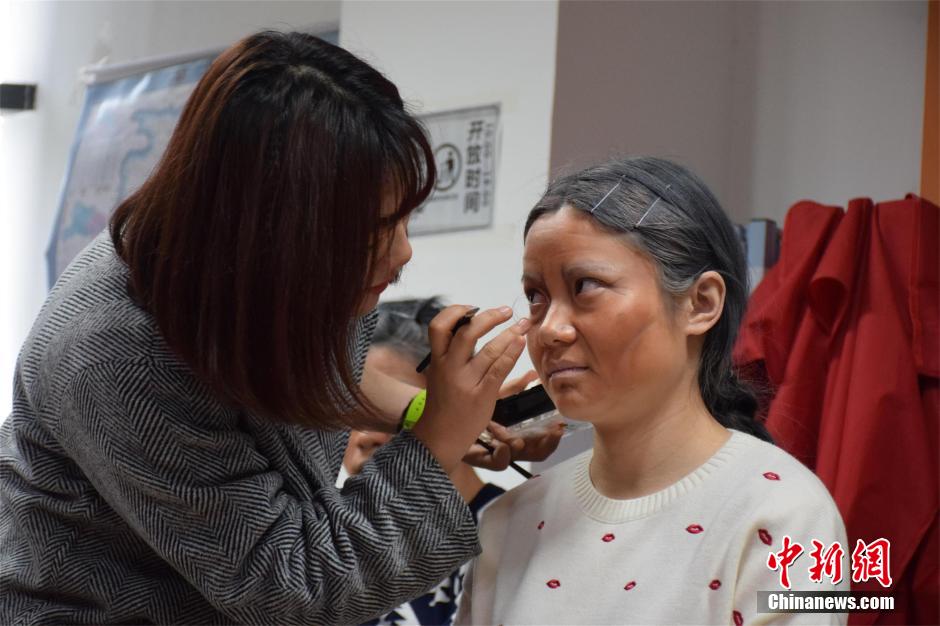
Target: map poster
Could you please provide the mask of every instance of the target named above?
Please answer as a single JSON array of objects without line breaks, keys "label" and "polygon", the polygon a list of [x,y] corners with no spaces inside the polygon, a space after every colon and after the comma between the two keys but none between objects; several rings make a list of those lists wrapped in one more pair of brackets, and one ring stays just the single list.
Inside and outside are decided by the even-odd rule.
[{"label": "map poster", "polygon": [[499,105],[489,105],[420,116],[429,132],[438,175],[436,186],[428,200],[412,214],[409,224],[409,233],[415,235],[462,230],[489,226],[492,222],[493,214],[499,130]]},{"label": "map poster", "polygon": [[[108,219],[117,205],[144,182],[162,156],[185,102],[215,56],[201,56],[194,59],[118,76],[88,85],[61,192],[51,240],[47,249],[48,283],[50,288],[73,258],[106,227]],[[491,105],[423,116],[431,137],[439,175],[437,186],[428,201],[413,214],[409,229],[413,235],[485,227],[492,223],[499,128],[499,105]],[[338,37],[338,31],[317,34],[334,44]],[[108,67],[100,71],[106,77]]]},{"label": "map poster", "polygon": [[47,250],[48,275],[50,287],[75,256],[104,229],[114,208],[143,183],[161,157],[187,98],[212,61],[212,57],[161,68],[112,81],[89,85],[68,164],[51,241]]}]

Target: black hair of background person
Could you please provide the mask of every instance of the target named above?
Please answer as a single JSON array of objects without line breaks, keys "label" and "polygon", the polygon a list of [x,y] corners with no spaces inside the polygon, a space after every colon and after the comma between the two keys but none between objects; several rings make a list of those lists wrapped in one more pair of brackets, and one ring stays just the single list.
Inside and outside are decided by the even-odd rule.
[{"label": "black hair of background person", "polygon": [[[727,289],[721,318],[705,337],[699,364],[698,381],[702,398],[711,414],[724,426],[748,433],[767,441],[773,441],[763,423],[754,417],[759,406],[754,390],[736,377],[730,355],[746,307],[748,295],[746,259],[731,222],[715,197],[700,179],[684,167],[663,159],[651,157],[632,157],[612,161],[554,180],[527,218],[523,237],[539,217],[567,206],[589,213],[600,226],[611,232],[625,237],[654,261],[663,289],[672,297],[683,294],[704,271],[717,271],[723,278]],[[658,197],[659,202],[644,216]]]},{"label": "black hair of background person", "polygon": [[[136,301],[152,315],[169,345],[221,399],[268,417],[318,427],[356,425],[355,415],[370,414],[371,407],[352,380],[347,351],[351,321],[370,278],[374,241],[425,200],[433,188],[436,175],[432,150],[419,122],[406,112],[396,87],[381,74],[341,48],[302,33],[262,32],[221,53],[188,101],[161,161],[145,184],[117,208],[109,225],[116,252],[131,268],[130,290]],[[398,209],[383,219],[381,209],[392,193]]]}]

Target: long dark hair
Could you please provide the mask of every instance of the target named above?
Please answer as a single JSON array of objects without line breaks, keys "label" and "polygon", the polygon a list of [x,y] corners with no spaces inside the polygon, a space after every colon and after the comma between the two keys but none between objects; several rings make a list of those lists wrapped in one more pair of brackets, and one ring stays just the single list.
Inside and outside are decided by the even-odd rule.
[{"label": "long dark hair", "polygon": [[589,213],[602,228],[628,239],[635,248],[645,252],[654,261],[663,291],[672,299],[686,292],[704,271],[717,271],[727,284],[724,308],[719,321],[706,333],[698,369],[698,383],[703,401],[710,412],[721,424],[772,441],[763,423],[755,419],[758,402],[752,389],[737,378],[732,366],[731,352],[746,306],[748,294],[746,260],[733,226],[715,197],[700,179],[686,169],[667,160],[649,157],[636,157],[615,160],[562,177],[553,182],[528,216],[524,231],[526,236],[534,222],[544,214],[554,212],[566,205]]},{"label": "long dark hair", "polygon": [[[426,199],[435,184],[434,156],[421,124],[406,112],[396,87],[376,70],[348,52],[311,35],[268,31],[249,36],[222,53],[212,64],[189,99],[161,161],[144,185],[117,208],[109,225],[116,251],[130,268],[130,290],[137,301],[152,314],[169,346],[224,400],[275,419],[323,428],[355,423],[356,416],[372,408],[355,385],[348,350],[353,320],[369,281],[378,243],[384,232]],[[395,215],[383,219],[380,209],[389,193],[399,201]]]}]

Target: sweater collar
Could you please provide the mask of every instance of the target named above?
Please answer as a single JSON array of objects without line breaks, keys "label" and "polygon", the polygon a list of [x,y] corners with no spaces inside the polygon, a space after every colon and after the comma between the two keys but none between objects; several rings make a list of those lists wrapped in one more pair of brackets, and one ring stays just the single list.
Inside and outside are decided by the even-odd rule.
[{"label": "sweater collar", "polygon": [[584,454],[576,462],[574,469],[574,489],[579,502],[583,510],[589,517],[604,523],[619,523],[654,515],[703,483],[706,479],[728,463],[746,443],[747,436],[739,431],[731,430],[731,436],[719,450],[703,464],[687,475],[671,485],[657,492],[637,498],[620,500],[608,498],[597,491],[591,480],[589,470],[592,454]]}]

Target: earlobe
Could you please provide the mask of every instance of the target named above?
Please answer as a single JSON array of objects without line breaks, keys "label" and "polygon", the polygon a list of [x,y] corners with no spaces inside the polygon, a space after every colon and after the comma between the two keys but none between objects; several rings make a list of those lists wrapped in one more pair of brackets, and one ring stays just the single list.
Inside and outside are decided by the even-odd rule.
[{"label": "earlobe", "polygon": [[707,271],[700,276],[688,291],[688,314],[687,331],[689,335],[703,335],[718,322],[722,314],[726,290],[724,279],[717,271]]}]

